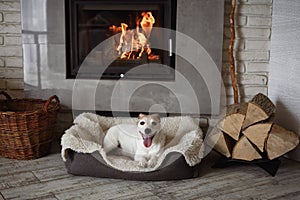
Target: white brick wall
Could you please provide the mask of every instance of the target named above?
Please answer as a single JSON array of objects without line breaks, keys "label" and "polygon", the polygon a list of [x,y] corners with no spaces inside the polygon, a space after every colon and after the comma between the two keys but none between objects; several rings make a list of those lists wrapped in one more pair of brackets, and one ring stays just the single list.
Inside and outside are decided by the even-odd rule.
[{"label": "white brick wall", "polygon": [[[250,99],[259,92],[266,94],[268,93],[268,89],[270,49],[270,42],[272,19],[272,0],[237,0],[237,7],[235,11],[235,19],[236,40],[234,48],[234,55],[236,62],[236,71],[240,100],[242,101],[246,101]],[[227,102],[229,104],[233,103],[233,94],[229,70],[228,55],[228,47],[230,39],[229,16],[231,5],[231,0],[225,0],[225,14],[223,51],[223,67],[222,74],[225,86],[226,86]]]},{"label": "white brick wall", "polygon": [[24,89],[22,51],[22,46],[21,23],[21,17],[20,0],[0,0],[0,90],[5,90],[14,98],[23,98],[24,94],[23,88]]}]

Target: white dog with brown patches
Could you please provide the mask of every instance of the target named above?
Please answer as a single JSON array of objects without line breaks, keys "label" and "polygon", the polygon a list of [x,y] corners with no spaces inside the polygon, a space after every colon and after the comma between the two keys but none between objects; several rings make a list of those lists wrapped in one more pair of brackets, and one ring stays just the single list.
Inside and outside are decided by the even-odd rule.
[{"label": "white dog with brown patches", "polygon": [[157,159],[164,149],[165,137],[160,131],[161,129],[160,117],[156,114],[148,115],[140,114],[138,118],[138,125],[130,124],[122,124],[111,127],[107,132],[104,138],[103,144],[104,152],[108,153],[117,148],[120,147],[122,151],[122,154],[130,157],[134,160],[138,162],[140,166],[145,167],[152,167],[157,163]]}]

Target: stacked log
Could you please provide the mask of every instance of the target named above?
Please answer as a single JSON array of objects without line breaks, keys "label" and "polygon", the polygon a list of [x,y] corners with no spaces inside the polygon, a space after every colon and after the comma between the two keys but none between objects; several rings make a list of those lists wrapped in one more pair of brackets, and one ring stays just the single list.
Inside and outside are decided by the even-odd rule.
[{"label": "stacked log", "polygon": [[214,148],[215,150],[228,158],[250,161],[265,158],[272,160],[281,156],[295,148],[299,143],[299,136],[295,133],[277,125],[273,122],[273,118],[275,111],[275,106],[269,98],[259,92],[252,100],[247,103],[236,104],[228,106],[225,115],[214,128],[210,135],[208,140],[210,144],[214,144]]}]

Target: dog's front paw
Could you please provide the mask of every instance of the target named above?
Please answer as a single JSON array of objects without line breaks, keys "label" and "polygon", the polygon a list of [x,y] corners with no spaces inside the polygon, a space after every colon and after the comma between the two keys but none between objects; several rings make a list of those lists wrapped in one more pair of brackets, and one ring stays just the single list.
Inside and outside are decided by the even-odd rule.
[{"label": "dog's front paw", "polygon": [[147,167],[147,162],[143,161],[139,161],[138,164],[139,167],[143,167],[143,168]]},{"label": "dog's front paw", "polygon": [[157,163],[157,159],[155,158],[151,158],[147,163],[148,167],[154,167]]},{"label": "dog's front paw", "polygon": [[146,158],[137,154],[134,158],[134,159],[138,164],[139,167],[143,167],[143,168],[147,167],[147,162]]}]

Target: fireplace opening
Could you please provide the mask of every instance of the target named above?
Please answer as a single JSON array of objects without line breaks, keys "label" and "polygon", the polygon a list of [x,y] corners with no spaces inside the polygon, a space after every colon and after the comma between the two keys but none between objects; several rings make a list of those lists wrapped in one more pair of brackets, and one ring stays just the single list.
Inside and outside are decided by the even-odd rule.
[{"label": "fireplace opening", "polygon": [[[176,1],[172,0],[113,0],[109,1],[105,0],[92,0],[88,1],[74,0],[66,0],[66,32],[67,78],[100,78],[96,72],[102,70],[101,79],[117,79],[124,78],[131,79],[170,80],[174,80],[174,70],[166,70],[165,65],[175,69],[175,57],[173,49],[175,48],[175,35],[165,35],[158,28],[176,29]],[[107,52],[99,50],[93,51],[98,45],[109,38],[112,38],[109,54],[114,56],[115,59],[106,66],[105,61]],[[83,62],[87,62],[92,67],[88,70],[79,70]],[[132,70],[138,66],[144,66],[145,70]]]}]

